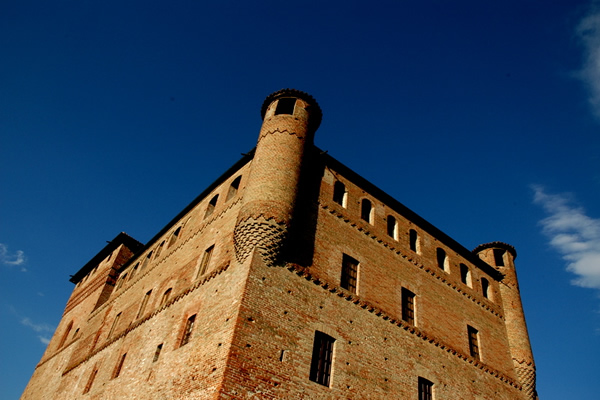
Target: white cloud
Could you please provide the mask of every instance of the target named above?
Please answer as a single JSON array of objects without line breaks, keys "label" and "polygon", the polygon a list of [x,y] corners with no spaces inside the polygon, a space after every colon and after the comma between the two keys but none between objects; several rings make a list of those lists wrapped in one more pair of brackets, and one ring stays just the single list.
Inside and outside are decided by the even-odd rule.
[{"label": "white cloud", "polygon": [[50,326],[46,324],[38,324],[33,322],[30,318],[26,317],[21,317],[20,320],[21,324],[30,328],[36,332],[38,333],[43,332],[53,332],[54,329]]},{"label": "white cloud", "polygon": [[[9,253],[7,246],[1,243],[0,244],[0,264],[12,266],[20,266],[26,262],[26,258],[23,251],[19,250],[13,253]],[[26,271],[22,266],[21,271]]]},{"label": "white cloud", "polygon": [[579,286],[591,288],[600,289],[600,220],[587,216],[582,208],[574,205],[571,197],[565,194],[548,194],[541,186],[533,185],[534,195],[534,203],[542,206],[549,216],[540,221],[544,234],[549,238],[551,246],[561,253],[564,259],[568,262],[567,269],[577,276],[571,283]]},{"label": "white cloud", "polygon": [[42,336],[38,336],[39,339],[42,344],[47,345],[49,344],[50,340],[50,338]]},{"label": "white cloud", "polygon": [[588,88],[591,96],[589,100],[595,114],[600,117],[600,2],[596,0],[592,2],[591,6],[588,12],[579,23],[576,30],[576,35],[583,47],[583,64],[577,75],[584,83]]}]

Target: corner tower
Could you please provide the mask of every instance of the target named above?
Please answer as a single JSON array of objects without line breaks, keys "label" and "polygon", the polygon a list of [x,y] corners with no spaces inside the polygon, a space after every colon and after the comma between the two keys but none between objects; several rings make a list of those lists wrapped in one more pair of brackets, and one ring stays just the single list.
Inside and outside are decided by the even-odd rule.
[{"label": "corner tower", "polygon": [[536,390],[536,371],[522,304],[514,261],[516,257],[516,250],[508,244],[500,242],[493,242],[480,245],[472,252],[478,255],[481,259],[504,274],[499,286],[505,315],[505,322],[510,349],[514,367],[519,381],[528,399],[534,400],[538,398]]},{"label": "corner tower", "polygon": [[284,89],[267,96],[260,111],[263,121],[253,159],[241,210],[238,216],[234,233],[234,242],[236,258],[240,262],[244,262],[254,249],[258,249],[267,264],[271,265],[279,261],[291,228],[297,200],[302,167],[307,152],[313,144],[314,134],[320,124],[322,117],[321,109],[313,97],[306,93],[292,89]]}]

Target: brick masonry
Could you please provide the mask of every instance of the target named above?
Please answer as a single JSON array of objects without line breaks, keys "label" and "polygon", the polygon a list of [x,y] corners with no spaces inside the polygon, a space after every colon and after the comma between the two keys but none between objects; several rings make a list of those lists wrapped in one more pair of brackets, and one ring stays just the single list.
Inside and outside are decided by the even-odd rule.
[{"label": "brick masonry", "polygon": [[[485,244],[470,252],[411,211],[313,145],[312,137],[320,122],[322,112],[314,99],[303,92],[287,89],[268,96],[262,110],[264,120],[256,150],[229,170],[144,246],[122,233],[74,276],[75,287],[56,331],[21,399],[291,399],[409,399],[418,397],[417,380],[421,377],[433,382],[433,399],[535,399],[535,368],[520,298],[514,262],[516,251],[504,243]],[[326,386],[309,380],[315,330],[335,338],[330,383]],[[341,288],[341,267],[344,254],[359,261],[356,291]],[[402,287],[414,293],[415,323],[403,321],[401,295]],[[471,355],[467,326],[477,329],[479,355]],[[369,222],[361,219],[361,203],[366,198],[374,205]],[[296,99],[293,111],[280,112],[277,107],[281,98]],[[340,204],[333,200],[336,181],[345,185],[345,200]],[[409,230],[418,234],[418,249],[410,249]],[[438,247],[448,256],[444,268],[438,266]],[[394,232],[388,231],[388,224],[395,220]],[[490,283],[486,294],[481,284]],[[192,333],[185,345],[186,330]]]}]

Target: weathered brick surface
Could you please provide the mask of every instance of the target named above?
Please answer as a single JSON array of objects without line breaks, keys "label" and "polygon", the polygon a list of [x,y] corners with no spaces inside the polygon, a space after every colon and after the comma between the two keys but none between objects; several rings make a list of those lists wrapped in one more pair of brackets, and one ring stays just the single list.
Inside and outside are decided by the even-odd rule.
[{"label": "weathered brick surface", "polygon": [[[95,268],[88,263],[76,276],[78,280],[62,320],[22,397],[26,399],[244,399],[251,398],[280,399],[300,398],[357,399],[417,398],[417,378],[424,377],[434,383],[434,399],[535,399],[535,371],[514,269],[514,254],[505,255],[505,266],[494,265],[493,250],[507,245],[488,244],[473,254],[359,176],[313,146],[312,137],[322,115],[312,97],[291,90],[273,94],[263,108],[264,120],[256,151],[227,172],[136,254],[123,244]],[[314,335],[319,330],[335,339],[330,387],[309,380]],[[359,261],[357,290],[354,294],[340,287],[342,258],[345,253]],[[415,324],[402,322],[401,288],[415,293]],[[280,97],[297,97],[294,115],[274,115]],[[478,329],[480,360],[470,356],[467,326]],[[335,181],[344,183],[348,195],[344,206],[332,201]],[[366,197],[374,206],[372,222],[361,220],[360,202]],[[181,346],[187,319],[196,315],[190,342]],[[436,248],[445,249],[449,266],[444,270],[437,265]],[[409,249],[409,230],[418,231],[419,251]],[[397,222],[397,236],[388,236],[387,221],[392,216]],[[460,264],[469,267],[468,283],[461,281]],[[213,249],[205,273],[199,275],[209,248]],[[481,284],[483,277],[491,283],[486,299]],[[237,192],[230,187],[238,176],[241,180]],[[125,358],[118,377],[115,371],[125,353]],[[157,361],[154,356],[159,344],[163,346]]]}]

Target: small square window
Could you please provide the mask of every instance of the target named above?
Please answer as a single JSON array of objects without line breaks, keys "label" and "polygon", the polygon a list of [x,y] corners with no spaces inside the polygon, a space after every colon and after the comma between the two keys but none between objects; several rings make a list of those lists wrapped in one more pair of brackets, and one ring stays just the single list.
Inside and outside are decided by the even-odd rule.
[{"label": "small square window", "polygon": [[286,114],[293,115],[296,102],[296,98],[281,98],[278,102],[277,107],[276,105],[275,115]]}]

